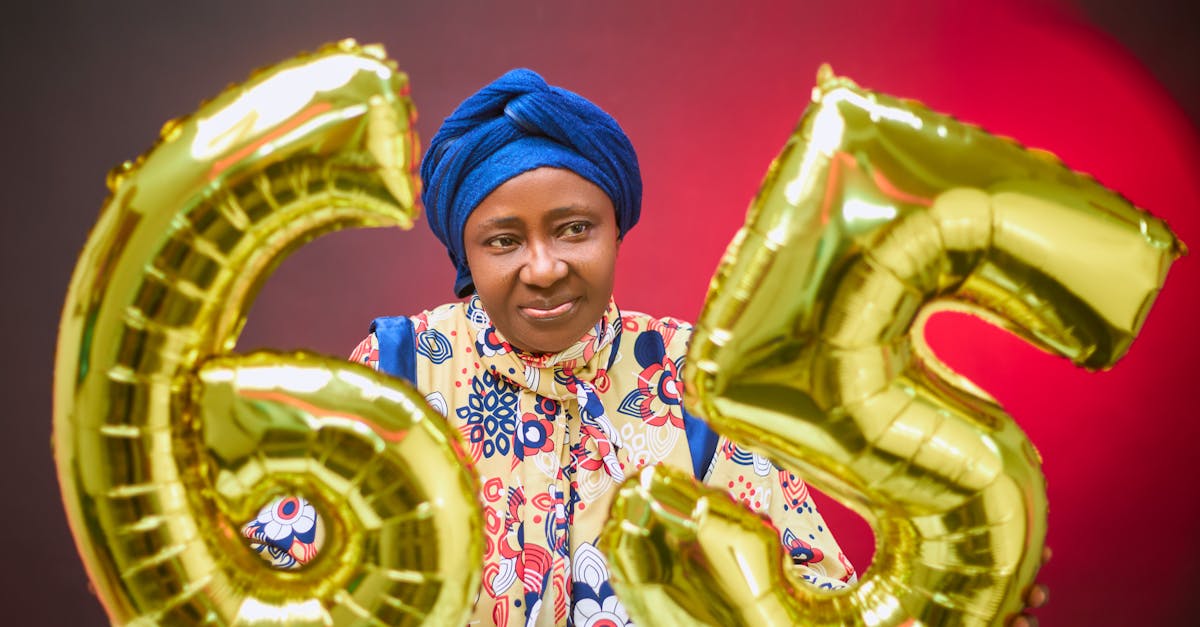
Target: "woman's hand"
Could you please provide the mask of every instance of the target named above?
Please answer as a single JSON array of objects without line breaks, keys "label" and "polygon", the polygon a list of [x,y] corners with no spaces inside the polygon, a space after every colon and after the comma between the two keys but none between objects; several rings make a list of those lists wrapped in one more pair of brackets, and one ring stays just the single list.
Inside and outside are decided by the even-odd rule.
[{"label": "woman's hand", "polygon": [[[1026,604],[1026,610],[1012,619],[1009,627],[1037,627],[1038,623],[1036,616],[1032,615],[1029,610],[1042,607],[1048,602],[1049,596],[1048,585],[1036,583],[1029,588],[1025,598]],[[1042,558],[1042,567],[1051,559],[1052,552],[1049,547],[1044,547]]]}]

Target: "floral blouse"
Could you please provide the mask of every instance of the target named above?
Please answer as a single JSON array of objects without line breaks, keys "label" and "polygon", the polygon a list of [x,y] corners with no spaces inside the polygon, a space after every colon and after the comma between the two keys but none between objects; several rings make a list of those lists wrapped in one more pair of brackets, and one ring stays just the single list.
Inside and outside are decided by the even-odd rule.
[{"label": "floral blouse", "polygon": [[[721,487],[749,508],[771,518],[802,579],[815,586],[835,590],[855,581],[855,572],[812,503],[804,481],[710,431],[683,410],[681,369],[692,327],[674,319],[620,311],[613,303],[598,324],[576,344],[555,355],[532,355],[514,349],[495,328],[476,297],[464,303],[451,303],[412,317],[377,319],[350,359],[410,380],[461,435],[481,481],[486,537],[482,587],[474,609],[472,624],[593,626],[632,623],[610,584],[606,559],[597,547],[599,534],[619,485],[646,465],[665,464],[691,471],[708,485]],[[282,524],[274,527],[282,499],[265,507],[257,520],[244,527],[247,536],[261,538],[264,557],[283,555],[300,564],[306,549],[287,550],[302,538],[274,540],[270,534],[285,535]]]}]

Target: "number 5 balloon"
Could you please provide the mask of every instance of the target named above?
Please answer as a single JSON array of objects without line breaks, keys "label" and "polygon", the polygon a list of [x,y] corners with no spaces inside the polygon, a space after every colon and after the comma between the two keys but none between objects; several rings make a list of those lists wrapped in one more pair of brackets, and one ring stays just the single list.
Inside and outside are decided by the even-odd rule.
[{"label": "number 5 balloon", "polygon": [[[288,252],[321,234],[347,227],[411,225],[415,214],[413,168],[416,146],[406,80],[380,49],[347,41],[260,71],[244,85],[231,87],[192,115],[164,126],[160,141],[143,158],[116,169],[108,180],[112,194],[85,246],[69,287],[61,325],[55,371],[54,448],[65,507],[83,561],[112,622],[122,624],[462,624],[478,589],[482,557],[482,516],[475,498],[478,488],[455,435],[409,386],[349,363],[304,354],[228,356],[258,287]],[[321,511],[329,531],[321,554],[299,571],[276,571],[248,549],[238,529],[260,506],[278,494],[303,494]]]},{"label": "number 5 balloon", "polygon": [[912,103],[862,89],[824,68],[798,129],[771,167],[746,221],[717,270],[690,348],[684,376],[690,407],[710,420],[714,428],[796,470],[871,522],[877,539],[876,560],[856,588],[833,595],[805,589],[786,576],[776,534],[766,521],[680,475],[656,467],[625,487],[614,504],[605,539],[618,593],[637,622],[647,624],[794,625],[998,624],[1020,610],[1039,563],[1046,527],[1046,492],[1038,455],[1025,435],[988,395],[938,361],[923,340],[923,325],[932,312],[950,309],[979,315],[1043,349],[1091,369],[1111,367],[1132,342],[1182,245],[1164,224],[1084,175],[1071,171],[1047,153],[1030,150]]}]

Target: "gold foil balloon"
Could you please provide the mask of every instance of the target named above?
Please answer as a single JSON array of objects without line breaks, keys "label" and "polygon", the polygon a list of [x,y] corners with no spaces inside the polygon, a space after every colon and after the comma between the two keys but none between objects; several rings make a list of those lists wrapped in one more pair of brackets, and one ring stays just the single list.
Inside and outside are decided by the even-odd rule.
[{"label": "gold foil balloon", "polygon": [[834,594],[807,589],[786,575],[776,533],[766,522],[679,474],[656,467],[625,487],[614,505],[604,541],[619,595],[638,623],[748,625],[839,624],[998,624],[1020,611],[1039,564],[1046,528],[1046,496],[1039,456],[1025,435],[988,395],[938,361],[923,340],[923,325],[933,311],[954,310],[980,315],[1040,348],[1091,369],[1108,368],[1128,350],[1182,245],[1164,224],[1086,176],[1069,170],[1048,153],[1029,150],[913,103],[862,89],[824,68],[800,126],[771,167],[746,220],[716,272],[690,348],[685,374],[689,407],[707,418],[717,430],[793,469],[870,521],[878,541],[873,565],[855,588]]},{"label": "gold foil balloon", "polygon": [[[321,234],[348,227],[412,225],[416,184],[412,176],[417,148],[406,79],[378,48],[347,41],[260,71],[243,85],[231,87],[188,117],[166,124],[159,142],[144,156],[109,175],[110,196],[82,253],[69,288],[60,329],[55,371],[54,446],[64,502],[77,545],[98,594],[114,624],[451,624],[465,622],[480,580],[483,520],[476,500],[477,484],[455,436],[408,385],[353,364],[302,354],[229,356],[253,298],[268,274],[290,251]],[[276,571],[250,550],[238,529],[263,504],[279,494],[302,494],[318,508],[329,530],[321,554],[299,571]]]}]

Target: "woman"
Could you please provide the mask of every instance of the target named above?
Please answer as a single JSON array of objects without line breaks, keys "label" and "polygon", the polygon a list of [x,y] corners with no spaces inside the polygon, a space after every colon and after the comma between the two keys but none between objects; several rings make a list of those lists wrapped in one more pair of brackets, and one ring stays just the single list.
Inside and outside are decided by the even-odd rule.
[{"label": "woman", "polygon": [[615,264],[622,237],[636,224],[640,212],[641,182],[636,156],[626,135],[610,116],[577,94],[547,85],[534,71],[514,69],[466,100],[445,122],[432,141],[421,168],[427,219],[457,268],[456,295],[470,298],[411,317],[378,319],[352,359],[409,379],[463,436],[482,481],[487,533],[484,579],[474,618],[498,624],[563,624],[569,615],[577,625],[591,624],[601,618],[628,619],[608,584],[608,569],[595,544],[618,485],[645,465],[663,463],[687,469],[773,519],[806,581],[825,588],[843,587],[855,579],[853,570],[809,500],[804,482],[721,439],[683,411],[680,372],[690,333],[688,324],[620,310],[612,301]]},{"label": "woman", "polygon": [[[615,264],[622,237],[636,224],[640,212],[641,182],[636,156],[626,135],[608,114],[576,94],[547,84],[533,71],[514,69],[466,100],[442,125],[422,162],[423,198],[430,225],[457,269],[455,293],[468,301],[448,304],[411,317],[378,318],[350,359],[411,381],[462,435],[482,482],[487,537],[483,582],[472,620],[497,625],[625,624],[629,617],[612,591],[605,559],[595,544],[618,485],[645,465],[662,463],[688,469],[709,485],[723,487],[749,508],[770,516],[802,579],[822,589],[843,588],[856,580],[855,572],[816,511],[803,481],[723,439],[684,411],[679,375],[691,330],[687,323],[618,309],[612,299]],[[320,530],[304,501],[288,497],[270,505],[244,530],[283,565],[295,565],[314,556]],[[301,522],[290,531],[277,521],[287,507]],[[1045,586],[1034,586],[1028,597],[1032,608],[1045,603]],[[1032,618],[1021,614],[1013,624],[1032,624]]]}]

